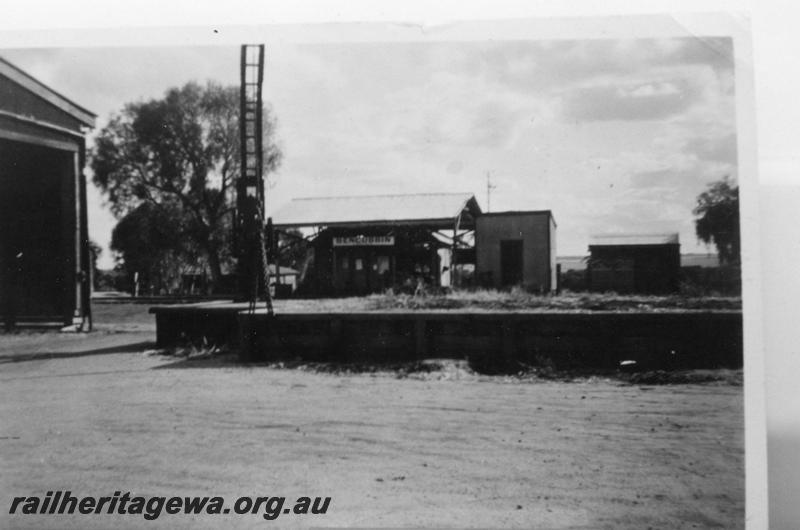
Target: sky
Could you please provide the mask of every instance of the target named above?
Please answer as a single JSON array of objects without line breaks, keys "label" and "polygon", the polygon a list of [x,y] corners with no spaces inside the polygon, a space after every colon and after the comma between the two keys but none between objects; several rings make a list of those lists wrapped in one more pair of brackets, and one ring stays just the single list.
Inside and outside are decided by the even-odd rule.
[{"label": "sky", "polygon": [[[698,194],[710,183],[726,176],[738,178],[733,45],[727,37],[659,39],[503,40],[329,43],[276,43],[268,45],[263,95],[277,118],[277,140],[284,153],[283,165],[270,178],[266,209],[276,209],[294,197],[466,191],[474,193],[483,210],[487,211],[487,173],[492,176],[491,211],[549,209],[557,220],[557,255],[585,255],[592,234],[679,232],[682,252],[714,252],[695,238],[692,211]],[[127,103],[161,97],[167,89],[194,80],[238,85],[239,49],[234,46],[4,49],[0,55],[98,116],[96,133]],[[108,244],[115,221],[98,190],[89,189],[90,237],[105,247],[100,267],[113,266]]]}]

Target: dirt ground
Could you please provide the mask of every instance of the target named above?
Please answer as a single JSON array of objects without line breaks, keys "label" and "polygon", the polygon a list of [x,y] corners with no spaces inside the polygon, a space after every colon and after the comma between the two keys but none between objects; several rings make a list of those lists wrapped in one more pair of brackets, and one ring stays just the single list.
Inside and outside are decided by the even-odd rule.
[{"label": "dirt ground", "polygon": [[[0,337],[0,527],[41,528],[339,526],[421,527],[652,528],[744,528],[743,387],[727,384],[640,386],[602,378],[563,382],[474,375],[457,363],[445,363],[441,370],[398,377],[392,373],[334,374],[206,360],[187,360],[153,354],[154,325],[145,305],[95,305],[97,331],[89,335],[30,332]],[[238,496],[285,496],[288,504],[299,496],[332,497],[326,515],[282,515],[272,522],[259,515],[163,515],[149,522],[138,515],[8,515],[13,496],[43,495],[50,490],[71,490],[74,495],[112,496],[116,490],[144,496],[223,496],[231,505]]]}]

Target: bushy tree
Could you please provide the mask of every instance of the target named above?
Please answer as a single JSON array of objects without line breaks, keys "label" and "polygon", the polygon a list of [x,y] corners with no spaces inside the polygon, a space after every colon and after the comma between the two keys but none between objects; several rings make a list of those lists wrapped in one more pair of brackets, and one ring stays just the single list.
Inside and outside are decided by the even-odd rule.
[{"label": "bushy tree", "polygon": [[695,223],[697,237],[706,244],[712,244],[716,247],[721,264],[738,264],[740,259],[739,189],[728,176],[719,181],[709,184],[706,190],[698,196],[696,206],[692,212],[697,216]]},{"label": "bushy tree", "polygon": [[88,242],[90,263],[92,274],[93,288],[97,288],[97,280],[99,276],[98,261],[102,253],[102,247],[94,240],[90,239]]},{"label": "bushy tree", "polygon": [[[115,216],[122,218],[146,204],[151,206],[167,205],[175,211],[181,223],[181,233],[204,257],[210,269],[212,284],[217,284],[222,272],[222,264],[231,254],[231,216],[234,206],[235,183],[240,171],[239,102],[239,87],[226,87],[210,82],[205,86],[191,82],[182,87],[168,90],[163,98],[127,104],[121,112],[112,116],[108,124],[98,135],[91,157],[94,182],[105,192]],[[281,152],[275,141],[275,118],[268,107],[263,112],[264,177],[280,165]],[[180,258],[181,250],[175,246],[172,260]]]},{"label": "bushy tree", "polygon": [[300,269],[305,262],[310,245],[300,230],[296,229],[289,229],[284,232],[280,232],[278,238],[278,252],[277,261],[280,266]]},{"label": "bushy tree", "polygon": [[131,285],[135,274],[138,273],[140,284],[144,286],[143,291],[148,291],[150,287],[157,293],[163,289],[167,290],[180,278],[183,258],[192,254],[191,243],[183,235],[185,222],[179,209],[173,204],[156,205],[149,202],[144,202],[120,219],[112,232],[111,249],[119,254],[122,259],[122,268]]}]

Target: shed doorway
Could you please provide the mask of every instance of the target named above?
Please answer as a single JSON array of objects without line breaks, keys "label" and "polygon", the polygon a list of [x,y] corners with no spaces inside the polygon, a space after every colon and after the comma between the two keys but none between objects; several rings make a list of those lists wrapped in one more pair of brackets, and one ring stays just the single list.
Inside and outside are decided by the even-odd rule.
[{"label": "shed doorway", "polygon": [[522,284],[523,279],[523,240],[501,240],[500,245],[501,284],[505,287]]},{"label": "shed doorway", "polygon": [[0,237],[0,297],[3,306],[0,310],[8,320],[48,319],[69,321],[71,317],[69,290],[72,286],[72,277],[66,272],[74,268],[74,233],[76,213],[73,153],[5,140],[0,140]]}]

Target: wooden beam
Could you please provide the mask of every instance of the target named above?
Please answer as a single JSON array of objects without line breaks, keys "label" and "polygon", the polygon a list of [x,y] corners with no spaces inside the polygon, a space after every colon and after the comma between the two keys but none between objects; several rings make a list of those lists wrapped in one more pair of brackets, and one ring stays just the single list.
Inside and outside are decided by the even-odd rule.
[{"label": "wooden beam", "polygon": [[463,211],[456,217],[453,229],[453,240],[451,252],[450,268],[450,272],[451,282],[452,287],[457,287],[459,282],[456,274],[455,267],[457,263],[457,251],[456,253],[458,236],[457,235]]},{"label": "wooden beam", "polygon": [[57,140],[34,135],[11,131],[6,129],[0,128],[0,138],[13,141],[72,152],[78,152],[79,146],[75,143]]}]

